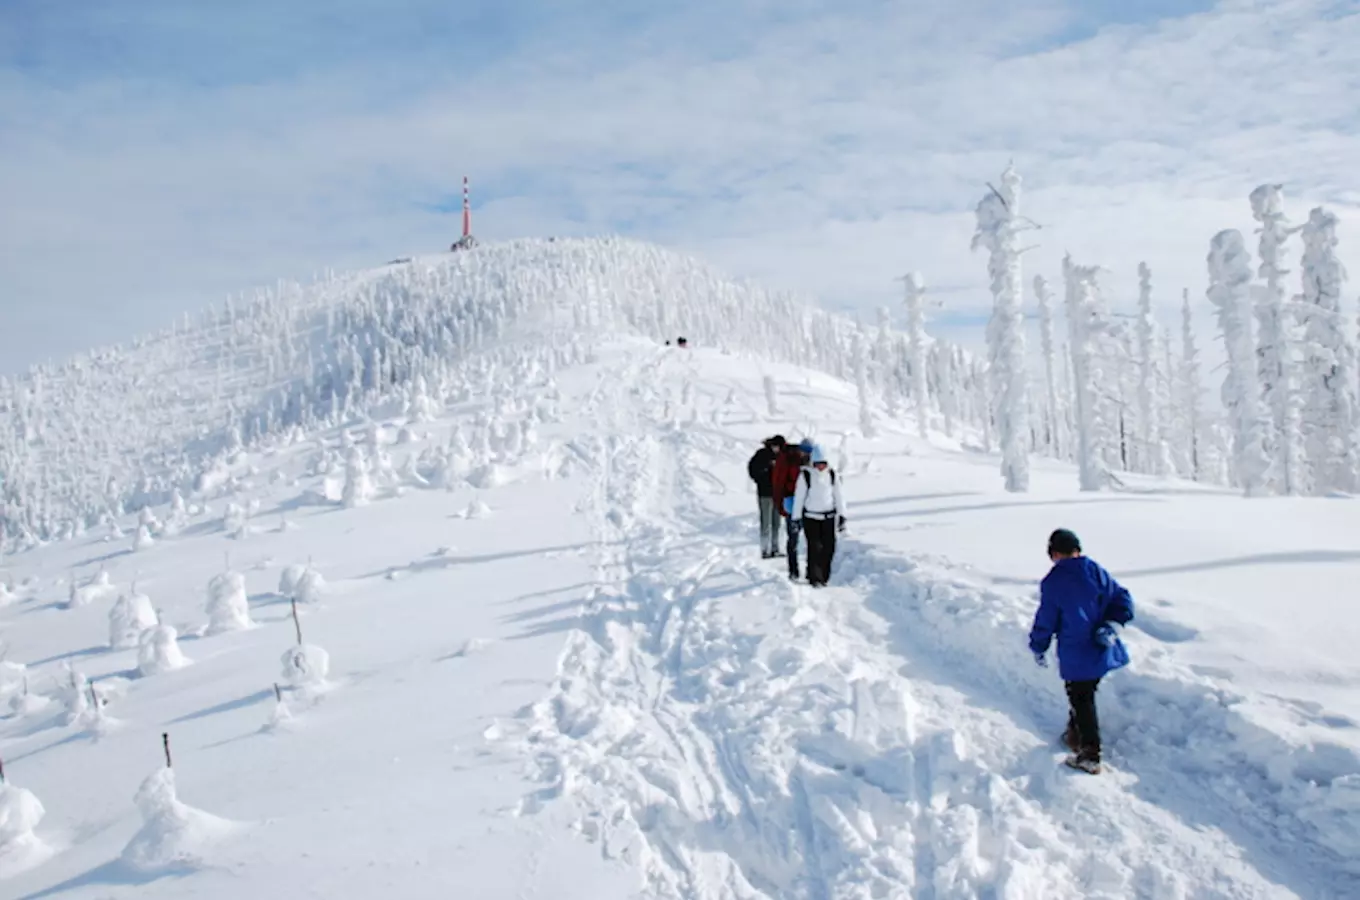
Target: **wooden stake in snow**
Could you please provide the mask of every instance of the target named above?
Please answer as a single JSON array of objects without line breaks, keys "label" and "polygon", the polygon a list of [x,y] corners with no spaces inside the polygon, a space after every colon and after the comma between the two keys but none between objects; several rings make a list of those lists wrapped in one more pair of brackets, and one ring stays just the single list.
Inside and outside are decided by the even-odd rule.
[{"label": "wooden stake in snow", "polygon": [[3,761],[4,760],[0,759],[0,784],[6,783],[6,778],[5,778]]},{"label": "wooden stake in snow", "polygon": [[98,711],[100,707],[100,699],[93,682],[89,682],[89,692],[92,704],[95,710]]},{"label": "wooden stake in snow", "polygon": [[298,614],[296,598],[292,597],[290,601],[292,612],[292,616],[295,626],[297,642],[299,646],[303,643],[299,616]]},{"label": "wooden stake in snow", "polygon": [[166,768],[172,768],[172,761],[168,733],[163,733],[162,736],[163,746],[166,763]]},{"label": "wooden stake in snow", "polygon": [[276,698],[276,702],[282,703],[282,698],[281,689],[278,683],[276,681],[273,685]]}]

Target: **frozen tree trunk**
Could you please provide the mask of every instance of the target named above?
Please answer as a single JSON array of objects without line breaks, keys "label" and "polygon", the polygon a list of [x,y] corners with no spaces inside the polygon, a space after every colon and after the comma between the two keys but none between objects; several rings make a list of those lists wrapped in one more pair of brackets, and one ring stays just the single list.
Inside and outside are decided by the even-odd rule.
[{"label": "frozen tree trunk", "polygon": [[920,273],[914,272],[905,276],[909,359],[911,370],[911,388],[913,403],[915,407],[919,437],[927,438],[928,420],[926,366],[926,357],[923,338],[924,326],[923,302],[925,291],[924,281]]},{"label": "frozen tree trunk", "polygon": [[1347,333],[1341,305],[1341,290],[1346,274],[1335,253],[1337,220],[1333,214],[1317,207],[1301,230],[1304,243],[1301,308],[1303,357],[1302,364],[1305,404],[1302,424],[1305,451],[1312,473],[1316,493],[1349,492],[1356,490],[1356,424],[1355,351]]},{"label": "frozen tree trunk", "polygon": [[1139,264],[1140,299],[1137,333],[1138,349],[1138,383],[1139,429],[1137,443],[1137,452],[1143,471],[1157,475],[1165,475],[1164,460],[1160,444],[1160,430],[1157,418],[1157,410],[1153,403],[1153,394],[1156,370],[1154,358],[1156,324],[1152,307],[1151,271],[1145,262]]},{"label": "frozen tree trunk", "polygon": [[1108,485],[1108,474],[1101,461],[1095,434],[1096,429],[1094,388],[1091,381],[1092,369],[1091,333],[1095,267],[1076,266],[1068,255],[1064,258],[1065,304],[1068,323],[1078,468],[1080,489],[1084,491],[1099,491]]},{"label": "frozen tree trunk", "polygon": [[1043,276],[1035,276],[1034,285],[1038,303],[1041,349],[1044,361],[1046,405],[1046,445],[1050,454],[1062,459],[1066,439],[1061,435],[1055,371],[1055,350],[1053,324],[1052,292]]},{"label": "frozen tree trunk", "polygon": [[1250,313],[1250,283],[1252,279],[1249,256],[1241,233],[1235,230],[1224,230],[1214,237],[1208,257],[1209,279],[1208,297],[1217,309],[1227,357],[1227,374],[1222,391],[1222,399],[1230,417],[1232,432],[1233,474],[1246,496],[1258,496],[1266,492],[1269,463],[1264,444],[1265,422],[1260,410],[1258,374]]},{"label": "frozen tree trunk", "polygon": [[1022,285],[1020,260],[1016,245],[1017,220],[1021,179],[1011,166],[1002,175],[1000,190],[989,192],[979,203],[976,210],[977,228],[972,244],[974,249],[981,247],[989,251],[988,267],[994,301],[993,312],[987,329],[991,404],[1002,458],[1002,471],[1007,491],[1024,492],[1029,489],[1027,376],[1022,311]]},{"label": "frozen tree trunk", "polygon": [[1258,324],[1257,361],[1263,401],[1270,419],[1266,441],[1272,464],[1270,479],[1280,492],[1289,495],[1300,493],[1303,487],[1301,466],[1303,454],[1298,417],[1297,374],[1293,356],[1293,337],[1286,305],[1284,278],[1288,273],[1282,266],[1282,250],[1291,232],[1284,215],[1281,185],[1264,184],[1256,188],[1249,196],[1253,214],[1260,225],[1259,255],[1261,262],[1259,274],[1266,282],[1264,290],[1259,292],[1255,310]]},{"label": "frozen tree trunk", "polygon": [[1186,452],[1189,462],[1190,477],[1198,482],[1203,477],[1203,422],[1200,409],[1200,399],[1201,389],[1199,355],[1194,334],[1193,321],[1188,288],[1183,293],[1182,320],[1182,384],[1185,394],[1183,399],[1186,421]]}]

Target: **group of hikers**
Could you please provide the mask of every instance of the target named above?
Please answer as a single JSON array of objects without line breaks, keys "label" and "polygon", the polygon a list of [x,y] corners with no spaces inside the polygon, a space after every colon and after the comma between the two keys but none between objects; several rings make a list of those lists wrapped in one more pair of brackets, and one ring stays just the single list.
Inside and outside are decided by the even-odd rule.
[{"label": "group of hikers", "polygon": [[[805,535],[807,544],[806,580],[810,587],[823,588],[828,582],[835,553],[837,533],[845,528],[846,518],[841,487],[820,446],[805,438],[797,444],[789,444],[781,434],[766,439],[748,463],[748,474],[755,483],[759,500],[762,558],[769,559],[787,555],[790,581],[799,579],[799,537]],[[781,522],[786,522],[787,539],[784,553],[779,550]]]},{"label": "group of hikers", "polygon": [[[1130,658],[1117,630],[1135,617],[1132,595],[1095,561],[1084,555],[1078,536],[1062,527],[1050,533],[1046,553],[1053,566],[1041,582],[1039,603],[1029,635],[1029,648],[1039,666],[1048,667],[1047,650],[1055,643],[1060,672],[1069,702],[1068,723],[1060,739],[1071,753],[1064,761],[1070,768],[1096,775],[1102,771],[1102,750],[1096,702],[1097,687],[1106,674],[1129,664]],[[790,445],[781,434],[766,439],[748,462],[748,472],[758,494],[762,559],[787,556],[790,580],[799,580],[799,536],[807,539],[806,583],[815,588],[827,586],[836,549],[837,534],[846,527],[845,506],[836,471],[830,467],[820,446],[808,439]],[[787,539],[784,552],[779,549],[781,522],[786,523]]]}]

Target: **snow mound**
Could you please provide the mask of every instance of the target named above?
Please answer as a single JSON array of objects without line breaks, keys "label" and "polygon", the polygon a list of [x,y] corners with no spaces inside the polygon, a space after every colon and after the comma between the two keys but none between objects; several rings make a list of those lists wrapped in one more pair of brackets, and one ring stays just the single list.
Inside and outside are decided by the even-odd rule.
[{"label": "snow mound", "polygon": [[121,595],[109,612],[110,634],[110,646],[115,649],[125,649],[138,646],[142,633],[157,624],[158,618],[150,599],[146,594],[134,593]]},{"label": "snow mound", "polygon": [[141,633],[138,656],[138,672],[144,676],[151,676],[175,670],[188,665],[193,661],[184,656],[178,645],[178,635],[176,629],[167,625],[153,625]]},{"label": "snow mound", "polygon": [[216,576],[210,581],[208,589],[208,600],[206,610],[209,617],[208,633],[212,634],[249,628],[254,626],[250,616],[244,576],[235,572],[225,572]]},{"label": "snow mound", "polygon": [[200,868],[205,864],[204,854],[212,844],[239,829],[239,825],[186,805],[177,799],[174,772],[167,767],[150,775],[140,787],[134,799],[144,821],[142,828],[136,833],[123,850],[122,859],[132,869],[147,873]]}]

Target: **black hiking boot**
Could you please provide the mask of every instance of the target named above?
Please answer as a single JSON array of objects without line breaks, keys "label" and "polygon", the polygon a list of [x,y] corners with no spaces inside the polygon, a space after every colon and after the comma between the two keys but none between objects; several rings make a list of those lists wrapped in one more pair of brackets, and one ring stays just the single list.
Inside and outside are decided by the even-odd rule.
[{"label": "black hiking boot", "polygon": [[1087,754],[1071,754],[1064,760],[1064,764],[1073,769],[1094,775],[1102,773],[1102,766],[1098,757]]}]

